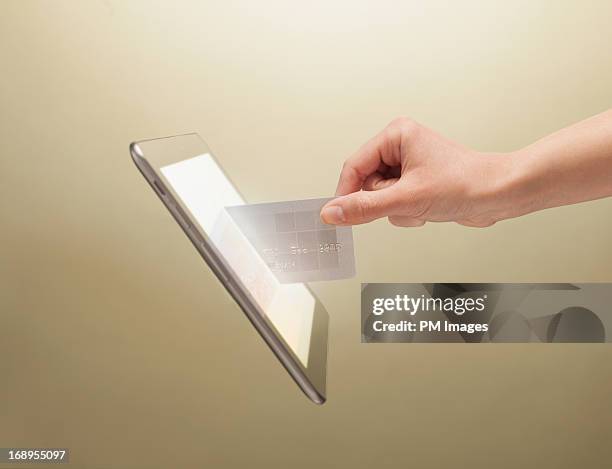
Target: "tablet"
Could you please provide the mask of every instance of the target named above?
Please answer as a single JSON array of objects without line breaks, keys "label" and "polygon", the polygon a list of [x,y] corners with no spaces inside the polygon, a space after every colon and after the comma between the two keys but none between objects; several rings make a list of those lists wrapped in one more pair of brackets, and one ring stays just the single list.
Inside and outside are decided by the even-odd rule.
[{"label": "tablet", "polygon": [[135,164],[211,269],[300,388],[314,403],[325,403],[326,370],[328,333],[328,313],[306,284],[301,283],[281,284],[226,211],[225,207],[245,204],[245,200],[225,173],[204,141],[196,134],[183,135],[133,142],[130,146],[130,153]]}]

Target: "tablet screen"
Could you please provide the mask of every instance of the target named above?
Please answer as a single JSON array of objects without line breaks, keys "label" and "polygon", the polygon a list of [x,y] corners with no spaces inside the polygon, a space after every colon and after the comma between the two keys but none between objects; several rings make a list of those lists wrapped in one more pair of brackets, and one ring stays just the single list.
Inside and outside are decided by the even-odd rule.
[{"label": "tablet screen", "polygon": [[280,284],[272,272],[226,211],[225,207],[245,204],[244,201],[210,154],[206,153],[201,155],[161,167],[161,173],[171,187],[191,213],[192,221],[197,222],[259,306],[303,365],[307,368],[315,305],[316,300],[303,284]]}]

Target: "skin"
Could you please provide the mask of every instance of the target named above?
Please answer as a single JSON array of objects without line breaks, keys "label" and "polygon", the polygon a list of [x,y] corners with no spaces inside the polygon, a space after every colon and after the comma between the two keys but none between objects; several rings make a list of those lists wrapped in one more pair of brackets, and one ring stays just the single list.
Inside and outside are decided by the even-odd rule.
[{"label": "skin", "polygon": [[612,196],[612,109],[552,134],[518,151],[507,153],[483,153],[465,147],[406,117],[395,118],[389,125],[345,161],[340,175],[335,198],[322,208],[321,217],[325,223],[340,225],[363,224],[386,216],[394,226],[417,227],[429,222],[453,222],[472,227],[488,227],[499,221],[544,209]]}]

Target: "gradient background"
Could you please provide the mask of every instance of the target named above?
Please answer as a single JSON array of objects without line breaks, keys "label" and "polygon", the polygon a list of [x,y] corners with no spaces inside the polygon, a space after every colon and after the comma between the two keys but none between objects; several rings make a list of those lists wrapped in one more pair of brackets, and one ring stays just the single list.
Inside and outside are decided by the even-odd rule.
[{"label": "gradient background", "polygon": [[608,345],[382,345],[360,343],[359,282],[567,282],[612,281],[612,199],[551,210],[480,230],[438,223],[419,229],[398,229],[383,221],[355,228],[357,278],[313,285],[331,315],[328,403],[321,408],[309,403],[292,382],[146,184],[128,156],[131,140],[192,131],[200,132],[249,201],[258,202],[331,195],[342,160],[395,116],[406,114],[460,142],[485,151],[513,151],[547,133],[608,108],[612,102],[612,4],[608,1],[349,2],[1,1],[0,10],[0,446],[69,446],[74,467],[354,467],[609,467],[612,456],[612,348]]}]

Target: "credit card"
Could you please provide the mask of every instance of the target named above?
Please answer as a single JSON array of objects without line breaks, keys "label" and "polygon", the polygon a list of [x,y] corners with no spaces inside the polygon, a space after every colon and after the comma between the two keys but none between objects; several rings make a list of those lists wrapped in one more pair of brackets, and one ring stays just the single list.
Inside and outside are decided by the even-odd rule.
[{"label": "credit card", "polygon": [[320,217],[321,208],[332,198],[320,198],[269,203],[252,204],[226,207],[227,211],[243,233],[276,277],[280,283],[290,283],[324,281],[349,278],[355,276],[355,266],[352,227],[348,226],[339,227],[323,223]]}]

